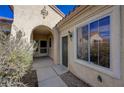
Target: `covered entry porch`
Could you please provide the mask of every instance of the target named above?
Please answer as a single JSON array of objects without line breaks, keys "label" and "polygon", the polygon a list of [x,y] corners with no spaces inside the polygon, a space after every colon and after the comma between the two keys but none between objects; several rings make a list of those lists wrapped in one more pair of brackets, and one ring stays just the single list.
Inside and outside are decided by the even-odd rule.
[{"label": "covered entry porch", "polygon": [[56,50],[57,43],[56,41],[57,35],[53,35],[55,34],[53,30],[47,26],[43,25],[41,25],[36,27],[35,27],[32,32],[31,37],[32,40],[36,42],[36,47],[34,48],[36,48],[33,52],[33,70],[36,70],[37,74],[38,82],[38,86],[41,87],[51,87],[49,86],[56,87],[65,87],[67,86],[60,77],[60,75],[68,71],[67,68],[60,64],[54,61],[58,58],[55,56],[57,51]]},{"label": "covered entry porch", "polygon": [[31,39],[32,37],[32,40],[36,42],[36,47],[34,48],[36,48],[33,52],[33,57],[42,57],[46,56],[52,58],[50,59],[54,59],[54,39],[52,30],[48,27],[43,25],[41,25],[36,27],[35,27],[32,32]]}]

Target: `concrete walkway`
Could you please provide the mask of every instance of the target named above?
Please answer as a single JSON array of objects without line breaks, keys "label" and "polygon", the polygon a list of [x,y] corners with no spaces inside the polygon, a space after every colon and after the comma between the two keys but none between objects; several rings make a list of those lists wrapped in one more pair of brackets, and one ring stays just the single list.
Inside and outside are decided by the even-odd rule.
[{"label": "concrete walkway", "polygon": [[43,57],[39,58],[34,58],[33,67],[33,69],[37,71],[38,82],[38,86],[41,87],[67,87],[67,86],[60,77],[60,75],[66,72],[67,72],[67,68],[62,65],[58,65],[54,64],[52,60],[48,57]]}]

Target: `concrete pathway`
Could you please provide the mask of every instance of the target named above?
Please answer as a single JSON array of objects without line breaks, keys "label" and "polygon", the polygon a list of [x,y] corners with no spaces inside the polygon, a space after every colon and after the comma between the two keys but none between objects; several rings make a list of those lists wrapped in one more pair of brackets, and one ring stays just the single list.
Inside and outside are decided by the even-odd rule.
[{"label": "concrete pathway", "polygon": [[38,86],[41,87],[67,87],[67,86],[60,77],[60,75],[68,71],[67,68],[62,65],[58,65],[54,64],[52,60],[48,57],[42,57],[40,58],[34,58],[33,67],[33,69],[37,71],[38,82]]}]

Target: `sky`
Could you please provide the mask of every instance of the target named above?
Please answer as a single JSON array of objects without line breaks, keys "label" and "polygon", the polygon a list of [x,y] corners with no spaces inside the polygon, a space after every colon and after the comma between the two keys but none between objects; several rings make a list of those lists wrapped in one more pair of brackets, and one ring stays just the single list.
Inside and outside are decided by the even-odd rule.
[{"label": "sky", "polygon": [[[14,18],[13,13],[10,9],[8,5],[0,5],[0,16],[9,18],[13,18],[13,16]],[[76,5],[55,5],[66,15],[71,11],[72,11],[75,6]]]},{"label": "sky", "polygon": [[13,18],[13,14],[11,10],[8,5],[0,5],[0,16],[8,18]]},{"label": "sky", "polygon": [[57,7],[58,8],[66,15],[74,9],[75,5],[56,5]]}]

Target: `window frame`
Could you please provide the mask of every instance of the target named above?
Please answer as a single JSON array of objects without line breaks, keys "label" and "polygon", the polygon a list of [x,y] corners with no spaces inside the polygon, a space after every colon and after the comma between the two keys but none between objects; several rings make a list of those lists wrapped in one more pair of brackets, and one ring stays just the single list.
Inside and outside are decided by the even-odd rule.
[{"label": "window frame", "polygon": [[[111,31],[115,28],[113,25],[115,23],[112,23],[118,21],[117,28],[116,30],[118,30],[118,34],[117,38],[118,40],[116,40],[116,44],[119,44],[118,45],[118,47],[120,47],[120,38],[119,40],[120,33],[120,8],[119,6],[115,6],[111,8],[106,10],[103,12],[99,13],[99,14],[92,17],[88,18],[89,19],[81,23],[76,25],[75,27],[74,36],[74,51],[75,63],[83,65],[93,69],[99,72],[101,72],[108,75],[118,79],[120,79],[120,48],[117,49],[115,50],[119,52],[117,54],[119,55],[115,58],[113,56],[113,48],[114,50],[113,45],[116,45],[115,44],[113,44],[113,35],[115,35],[115,31]],[[89,25],[89,24],[98,20],[107,16],[110,16],[110,46],[109,44],[110,48],[110,68],[103,67],[99,65],[97,65],[91,62],[83,60],[77,58],[77,28],[82,27],[88,24]],[[118,59],[118,63],[117,64],[117,60],[113,62],[113,60],[117,58]],[[88,25],[88,31],[90,28],[89,29],[90,25],[89,27]],[[117,17],[116,21],[115,18],[115,17]],[[90,46],[87,47],[90,48]],[[89,33],[88,34],[89,36]]]},{"label": "window frame", "polygon": [[[112,69],[111,66],[112,64],[111,64],[111,14],[110,13],[103,16],[98,17],[95,19],[91,21],[88,21],[87,24],[85,24],[76,28],[76,34],[77,34],[77,28],[81,28],[85,26],[88,25],[88,61],[85,60],[82,60],[90,64],[92,64],[100,67],[104,69],[108,69],[108,70],[111,70]],[[94,64],[95,63],[90,61],[90,58],[89,57],[90,57],[90,50],[92,49],[90,48],[90,38],[92,38],[90,37],[90,24],[96,21],[98,21],[108,16],[110,17],[110,42],[109,42],[110,50],[109,51],[110,51],[110,62],[109,63],[110,63],[110,67],[108,68],[107,67],[104,67],[97,64]],[[76,57],[76,59],[81,61],[82,59]],[[76,37],[76,42],[78,37]],[[99,27],[98,27],[98,30],[99,30]],[[76,50],[77,51],[77,49]],[[77,36],[77,35],[76,35]],[[77,42],[78,43],[78,42]],[[77,48],[77,47],[76,48]]]}]

